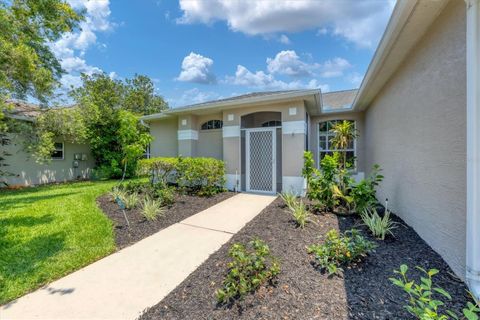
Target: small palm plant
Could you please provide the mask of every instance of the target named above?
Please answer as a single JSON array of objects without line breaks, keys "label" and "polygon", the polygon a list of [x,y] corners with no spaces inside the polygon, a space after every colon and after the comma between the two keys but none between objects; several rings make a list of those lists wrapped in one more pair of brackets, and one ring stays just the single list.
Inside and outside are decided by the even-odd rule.
[{"label": "small palm plant", "polygon": [[282,192],[279,196],[283,201],[286,206],[287,206],[291,211],[296,201],[297,195],[291,192]]},{"label": "small palm plant", "polygon": [[161,206],[161,202],[157,200],[147,197],[143,200],[142,207],[142,213],[145,218],[150,221],[155,220],[156,220],[157,216],[162,215],[164,214],[164,210]]},{"label": "small palm plant", "polygon": [[332,140],[332,144],[336,149],[340,150],[343,155],[343,161],[342,165],[343,169],[347,169],[347,151],[348,147],[358,136],[358,134],[353,121],[344,120],[337,123],[332,127],[331,132],[335,134]]},{"label": "small palm plant", "polygon": [[380,218],[380,216],[375,208],[365,208],[361,214],[361,217],[365,225],[369,228],[371,232],[377,239],[384,240],[387,234],[391,234],[393,237],[393,229],[397,228],[398,223],[391,220],[390,213],[388,209],[388,201],[386,201],[385,212],[384,216]]},{"label": "small palm plant", "polygon": [[126,209],[133,209],[138,203],[140,199],[138,193],[133,193],[129,194],[124,194],[121,198],[121,199],[124,204]]},{"label": "small palm plant", "polygon": [[296,224],[302,229],[304,228],[307,223],[311,221],[310,215],[311,217],[311,215],[306,206],[302,200],[295,200],[290,208],[291,212],[292,215],[295,220]]}]

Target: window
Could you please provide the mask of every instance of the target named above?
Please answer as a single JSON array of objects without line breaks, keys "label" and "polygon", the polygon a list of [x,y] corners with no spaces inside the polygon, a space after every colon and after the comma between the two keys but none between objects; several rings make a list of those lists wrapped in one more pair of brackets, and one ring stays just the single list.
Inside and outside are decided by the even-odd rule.
[{"label": "window", "polygon": [[[330,120],[332,121],[319,122],[319,161],[321,161],[325,155],[332,155],[336,151],[347,151],[347,161],[353,165],[354,165],[355,161],[355,141],[351,141],[347,149],[343,150],[337,149],[332,145],[332,140],[335,136],[333,132],[331,131],[334,125],[344,120]],[[351,120],[347,121],[352,122],[355,127],[355,122]]]},{"label": "window", "polygon": [[281,126],[281,121],[276,120],[273,120],[269,121],[262,123],[262,127],[277,127]]},{"label": "window", "polygon": [[52,152],[51,159],[54,160],[63,160],[64,158],[64,143],[62,142],[58,142],[54,143],[54,151]]},{"label": "window", "polygon": [[221,120],[210,120],[202,124],[201,129],[202,130],[220,129],[223,127],[223,121]]}]

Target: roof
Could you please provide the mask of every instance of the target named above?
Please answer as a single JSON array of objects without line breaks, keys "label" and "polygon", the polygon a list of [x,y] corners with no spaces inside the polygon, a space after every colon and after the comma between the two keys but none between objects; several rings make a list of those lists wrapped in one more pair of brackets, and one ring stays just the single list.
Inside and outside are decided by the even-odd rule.
[{"label": "roof", "polygon": [[408,1],[397,1],[394,9],[386,29],[368,68],[357,95],[353,104],[353,110],[365,110],[370,104],[406,58],[410,52],[422,38],[425,34],[429,27],[442,11],[449,0],[426,1],[418,0],[410,0]]},{"label": "roof", "polygon": [[29,103],[24,101],[16,100],[11,100],[7,101],[7,105],[13,106],[13,110],[7,111],[7,116],[18,119],[23,120],[32,120],[37,117],[42,113],[42,109],[37,105]]},{"label": "roof", "polygon": [[206,113],[215,110],[223,110],[241,107],[247,105],[257,105],[275,102],[283,102],[304,99],[307,109],[313,114],[317,114],[321,113],[321,89],[308,89],[306,90],[296,90],[276,91],[256,92],[242,95],[224,99],[216,100],[169,109],[155,114],[144,116],[140,119],[145,120],[151,120],[155,119],[168,118],[177,114],[191,113],[198,114]]},{"label": "roof", "polygon": [[323,104],[322,109],[324,112],[328,112],[346,110],[350,110],[356,96],[358,89],[351,89],[349,90],[338,91],[334,92],[322,93],[322,100]]}]

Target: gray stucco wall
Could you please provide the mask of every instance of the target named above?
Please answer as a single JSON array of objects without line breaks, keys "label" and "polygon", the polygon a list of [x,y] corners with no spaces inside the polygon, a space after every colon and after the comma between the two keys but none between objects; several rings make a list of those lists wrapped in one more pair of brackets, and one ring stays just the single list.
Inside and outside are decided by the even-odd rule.
[{"label": "gray stucco wall", "polygon": [[365,152],[366,168],[370,168],[374,163],[378,163],[384,169],[385,179],[380,188],[378,197],[381,201],[388,197],[391,208],[446,260],[459,277],[464,278],[465,268],[466,188],[466,98],[465,5],[464,1],[451,1],[431,27],[425,36],[395,74],[385,86],[365,113]]},{"label": "gray stucco wall", "polygon": [[[91,171],[94,166],[94,160],[91,155],[88,145],[84,145],[64,143],[64,160],[53,160],[47,164],[39,164],[35,162],[34,158],[23,150],[22,143],[18,137],[12,137],[12,144],[6,146],[6,150],[13,155],[6,157],[6,163],[10,165],[5,168],[16,176],[7,177],[6,182],[12,186],[25,186],[55,182],[63,182],[80,178],[85,179],[90,177]],[[87,161],[79,161],[79,168],[73,168],[74,154],[77,153],[87,154]]]},{"label": "gray stucco wall", "polygon": [[151,144],[151,157],[157,157],[161,156],[166,157],[170,157],[177,156],[178,148],[177,132],[178,124],[178,120],[175,118],[168,118],[170,119],[165,119],[153,121],[149,123],[150,132],[154,139]]}]

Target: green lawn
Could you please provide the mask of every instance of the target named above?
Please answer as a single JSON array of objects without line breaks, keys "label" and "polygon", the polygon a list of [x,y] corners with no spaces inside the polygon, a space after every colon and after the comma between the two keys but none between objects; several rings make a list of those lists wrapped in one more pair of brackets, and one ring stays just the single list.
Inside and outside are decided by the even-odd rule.
[{"label": "green lawn", "polygon": [[0,305],[53,280],[57,279],[110,253],[115,250],[113,230],[111,222],[96,205],[95,199],[102,194],[110,190],[116,181],[103,181],[99,182],[81,182],[46,186],[16,190],[0,191]]}]

